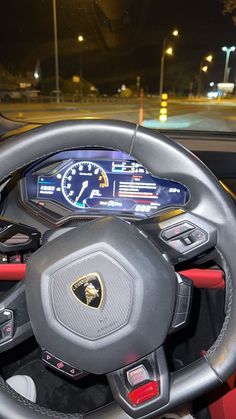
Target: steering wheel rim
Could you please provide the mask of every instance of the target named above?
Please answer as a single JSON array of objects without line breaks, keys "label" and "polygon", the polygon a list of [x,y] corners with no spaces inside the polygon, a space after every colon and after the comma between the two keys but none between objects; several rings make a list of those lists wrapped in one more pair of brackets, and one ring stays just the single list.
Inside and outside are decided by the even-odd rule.
[{"label": "steering wheel rim", "polygon": [[[236,267],[234,261],[235,238],[233,233],[236,228],[235,209],[233,203],[209,169],[195,156],[179,144],[172,141],[163,135],[128,123],[111,121],[95,120],[85,121],[70,121],[53,123],[9,139],[4,140],[0,145],[0,154],[1,158],[0,175],[1,181],[15,171],[38,159],[63,150],[84,147],[100,147],[118,149],[131,155],[145,167],[153,176],[166,177],[184,184],[192,193],[191,199],[186,206],[187,210],[215,226],[217,230],[217,250],[224,255],[223,261],[226,279],[227,308],[224,323],[220,333],[216,341],[205,356],[184,368],[174,373],[171,378],[171,382],[169,402],[153,414],[161,414],[212,389],[223,382],[234,372],[236,361],[235,345],[236,341],[236,302],[233,290],[236,283]],[[82,417],[77,414],[68,415],[57,412],[53,412],[31,403],[17,394],[1,378],[0,385],[0,405],[4,406],[5,412],[1,412],[1,418],[6,419],[13,418],[16,411],[17,417],[22,418],[56,417],[73,419]],[[103,408],[83,416],[89,419],[112,418],[120,419],[129,417],[115,402]]]}]

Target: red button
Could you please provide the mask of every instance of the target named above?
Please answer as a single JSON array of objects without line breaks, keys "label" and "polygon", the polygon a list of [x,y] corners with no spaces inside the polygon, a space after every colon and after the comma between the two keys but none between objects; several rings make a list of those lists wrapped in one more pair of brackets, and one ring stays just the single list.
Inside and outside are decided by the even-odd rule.
[{"label": "red button", "polygon": [[141,404],[150,399],[158,395],[159,395],[159,382],[153,381],[150,382],[138,388],[131,391],[128,395],[129,398],[133,404],[137,405]]},{"label": "red button", "polygon": [[58,369],[62,369],[64,367],[64,363],[61,361],[57,363],[56,366]]}]

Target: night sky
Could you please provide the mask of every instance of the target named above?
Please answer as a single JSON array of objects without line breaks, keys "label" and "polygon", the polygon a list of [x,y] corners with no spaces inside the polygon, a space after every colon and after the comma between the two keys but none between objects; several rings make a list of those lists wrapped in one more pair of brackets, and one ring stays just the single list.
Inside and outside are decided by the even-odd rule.
[{"label": "night sky", "polygon": [[[209,53],[214,53],[214,62],[204,80],[205,85],[212,80],[217,82],[222,81],[225,55],[221,50],[222,45],[236,45],[236,30],[231,17],[222,14],[223,7],[220,0],[61,0],[57,0],[59,53],[60,76],[70,79],[73,74],[78,74],[79,62],[79,46],[77,42],[77,34],[82,33],[86,41],[81,45],[84,77],[96,85],[101,91],[111,93],[123,83],[135,84],[137,75],[141,75],[142,83],[146,90],[151,92],[158,89],[160,58],[163,37],[176,26],[182,35],[173,45],[175,49],[175,56],[166,60],[166,74],[167,82],[189,83],[195,80],[203,56]],[[16,74],[34,71],[36,61],[40,60],[43,78],[52,77],[54,72],[52,8],[52,0],[8,0],[1,3],[0,50],[0,63],[11,72]],[[231,55],[230,67],[232,67],[229,80],[234,81],[236,74],[236,53]]]}]

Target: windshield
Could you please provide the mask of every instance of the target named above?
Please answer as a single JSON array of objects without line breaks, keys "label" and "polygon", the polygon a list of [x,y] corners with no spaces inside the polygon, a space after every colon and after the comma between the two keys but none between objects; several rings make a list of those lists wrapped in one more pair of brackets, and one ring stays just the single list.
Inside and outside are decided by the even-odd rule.
[{"label": "windshield", "polygon": [[231,131],[236,132],[236,0],[180,0],[176,1],[146,0],[12,0],[1,3],[0,50],[0,112],[8,118],[28,122],[44,123],[62,119],[95,118],[116,119],[139,123],[149,128],[164,129]]}]

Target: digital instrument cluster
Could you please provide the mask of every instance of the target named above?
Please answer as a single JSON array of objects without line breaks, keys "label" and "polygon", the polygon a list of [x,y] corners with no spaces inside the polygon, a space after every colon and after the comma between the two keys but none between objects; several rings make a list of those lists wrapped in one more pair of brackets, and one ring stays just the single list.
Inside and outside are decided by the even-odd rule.
[{"label": "digital instrument cluster", "polygon": [[84,150],[73,150],[58,153],[35,165],[25,172],[22,181],[22,202],[33,210],[38,212],[46,218],[55,222],[75,216],[93,216],[111,214],[115,214],[127,217],[143,218],[152,215],[163,207],[180,207],[185,205],[189,196],[188,190],[182,185],[173,181],[157,178],[150,175],[145,168],[128,155],[119,151],[88,149]]}]

